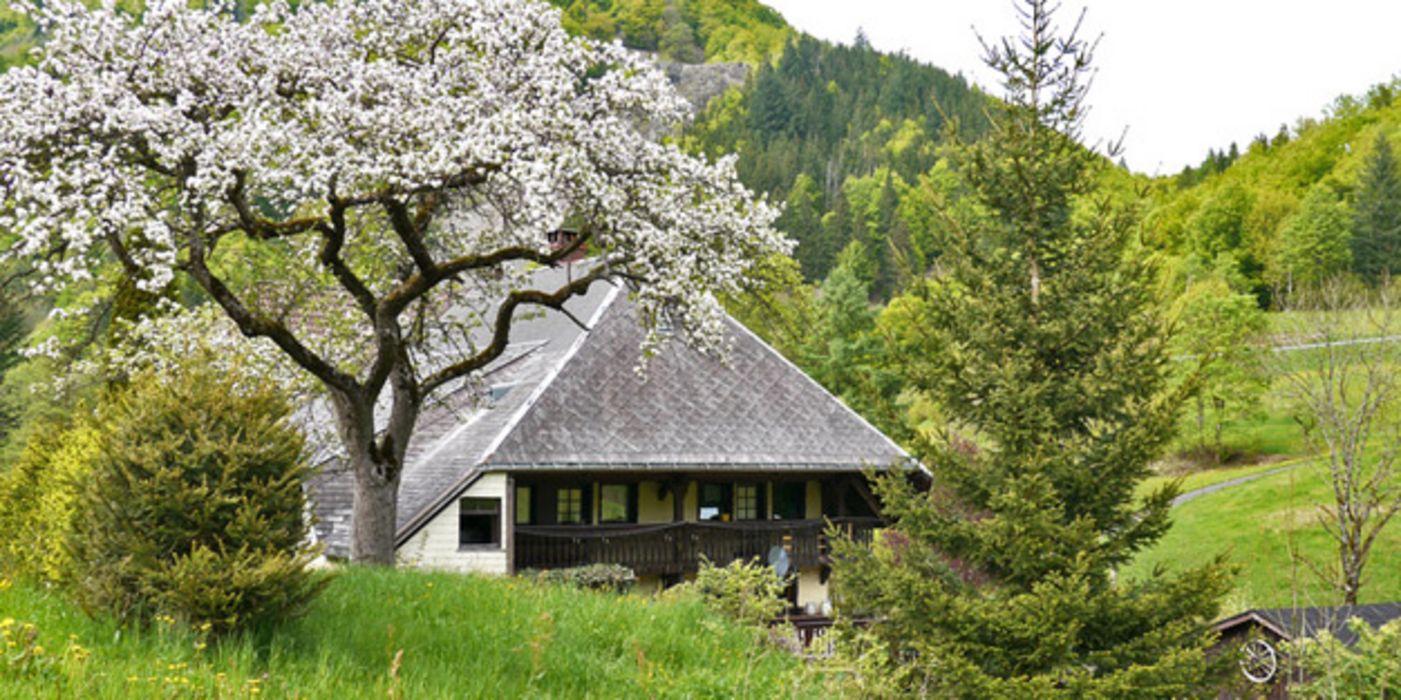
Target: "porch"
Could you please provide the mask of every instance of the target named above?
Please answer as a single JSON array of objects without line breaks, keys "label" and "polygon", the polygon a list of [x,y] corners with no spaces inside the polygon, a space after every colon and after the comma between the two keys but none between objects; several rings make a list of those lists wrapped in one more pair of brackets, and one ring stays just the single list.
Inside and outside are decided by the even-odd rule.
[{"label": "porch", "polygon": [[779,545],[787,551],[792,569],[826,565],[828,553],[826,530],[830,524],[844,529],[859,541],[869,542],[875,529],[881,526],[881,519],[872,517],[841,517],[830,519],[778,520],[717,522],[695,521],[643,524],[632,523],[589,525],[517,525],[514,529],[514,569],[557,569],[600,563],[619,564],[630,568],[639,575],[676,575],[697,571],[702,556],[717,564],[756,558],[765,563],[772,548]]}]

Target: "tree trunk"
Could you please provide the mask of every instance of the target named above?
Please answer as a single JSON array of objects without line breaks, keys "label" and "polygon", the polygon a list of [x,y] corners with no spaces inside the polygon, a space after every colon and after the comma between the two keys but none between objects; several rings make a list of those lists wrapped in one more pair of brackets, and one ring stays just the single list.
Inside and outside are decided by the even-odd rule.
[{"label": "tree trunk", "polygon": [[353,562],[372,565],[391,566],[395,564],[395,543],[397,531],[397,497],[407,439],[413,428],[417,405],[411,401],[395,401],[390,420],[384,435],[377,435],[374,426],[374,400],[365,398],[333,395],[340,431],[340,438],[355,480],[352,510],[350,557]]},{"label": "tree trunk", "polygon": [[[384,470],[375,468],[373,464],[357,464],[361,460],[352,459],[355,476],[355,486],[352,511],[351,560],[357,563],[387,566],[395,565],[398,478],[387,479],[382,476]],[[368,462],[370,458],[367,453],[362,458]]]},{"label": "tree trunk", "polygon": [[1205,426],[1205,403],[1204,399],[1199,393],[1196,397],[1196,420],[1198,435],[1199,449],[1205,451],[1206,447]]}]

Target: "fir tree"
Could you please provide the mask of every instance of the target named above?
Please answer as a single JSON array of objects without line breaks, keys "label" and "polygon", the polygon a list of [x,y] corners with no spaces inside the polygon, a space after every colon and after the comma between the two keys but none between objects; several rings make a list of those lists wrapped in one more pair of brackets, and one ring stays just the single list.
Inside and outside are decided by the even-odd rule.
[{"label": "fir tree", "polygon": [[1385,135],[1379,134],[1371,154],[1366,161],[1357,190],[1354,213],[1352,247],[1353,269],[1372,284],[1401,270],[1401,176],[1393,152]]},{"label": "fir tree", "polygon": [[955,141],[953,156],[973,195],[990,215],[983,229],[952,235],[935,276],[919,287],[911,302],[919,327],[896,352],[911,388],[933,397],[951,423],[921,450],[934,479],[929,493],[919,493],[898,475],[877,478],[876,488],[895,526],[870,548],[848,541],[837,544],[835,578],[843,611],[866,611],[879,620],[856,646],[873,694],[980,697],[1109,696],[1182,696],[1200,692],[1207,674],[1207,626],[1227,585],[1219,563],[1181,576],[1156,575],[1144,581],[1117,580],[1114,571],[1166,532],[1174,487],[1165,487],[1140,500],[1134,492],[1171,436],[1183,396],[1170,388],[1166,340],[1151,291],[1153,269],[1126,250],[1135,224],[1130,216],[1092,198],[1097,175],[1109,162],[1078,144],[1092,45],[1057,32],[1045,0],[1023,1],[1024,37],[987,46],[987,62],[1003,75],[1007,94],[987,138],[971,144]]}]

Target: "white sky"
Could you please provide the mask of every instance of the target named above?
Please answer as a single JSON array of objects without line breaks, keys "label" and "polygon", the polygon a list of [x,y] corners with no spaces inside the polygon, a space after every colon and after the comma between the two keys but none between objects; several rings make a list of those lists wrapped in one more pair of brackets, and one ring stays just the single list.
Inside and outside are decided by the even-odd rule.
[{"label": "white sky", "polygon": [[[1176,0],[1169,2],[1105,0],[1089,3],[1085,36],[1104,35],[1096,56],[1097,76],[1088,100],[1092,107],[1086,126],[1086,141],[1111,139],[1128,127],[1124,157],[1134,170],[1154,174],[1175,173],[1185,165],[1199,163],[1209,148],[1225,149],[1235,140],[1243,151],[1256,134],[1274,135],[1283,122],[1292,126],[1300,117],[1318,117],[1338,94],[1358,95],[1401,72],[1401,0]],[[996,77],[981,62],[982,51],[972,28],[989,40],[1020,33],[1012,0],[764,0],[797,28],[824,39],[850,44],[860,26],[878,50],[905,50],[909,55],[966,77],[1000,96]],[[1068,29],[1086,4],[1083,0],[1065,0],[1056,22]]]}]

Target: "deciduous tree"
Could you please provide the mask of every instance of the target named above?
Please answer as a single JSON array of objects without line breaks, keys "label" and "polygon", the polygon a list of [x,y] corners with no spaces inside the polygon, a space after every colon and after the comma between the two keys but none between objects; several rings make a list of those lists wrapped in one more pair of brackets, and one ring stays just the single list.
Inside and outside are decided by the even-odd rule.
[{"label": "deciduous tree", "polygon": [[1337,545],[1337,557],[1331,562],[1306,561],[1321,578],[1338,592],[1344,604],[1355,605],[1365,580],[1364,572],[1378,536],[1401,509],[1401,481],[1397,468],[1401,450],[1401,380],[1396,373],[1401,361],[1401,345],[1397,341],[1401,326],[1394,290],[1385,288],[1369,294],[1336,279],[1311,292],[1294,296],[1291,306],[1295,309],[1293,335],[1319,347],[1278,355],[1275,371],[1282,378],[1306,437],[1326,460],[1334,499],[1319,506],[1319,523]]},{"label": "deciduous tree", "polygon": [[1171,347],[1185,380],[1198,382],[1192,401],[1198,449],[1213,454],[1218,461],[1227,458],[1227,449],[1223,441],[1223,431],[1226,422],[1254,408],[1268,384],[1261,360],[1261,350],[1251,344],[1252,339],[1265,329],[1266,319],[1253,294],[1233,289],[1222,273],[1212,273],[1190,284],[1175,301],[1172,309],[1176,330]]},{"label": "deciduous tree", "polygon": [[1283,225],[1276,277],[1288,293],[1321,285],[1334,276],[1348,268],[1351,256],[1349,247],[1350,227],[1346,209],[1327,184],[1321,183],[1312,187],[1300,206],[1300,210]]},{"label": "deciduous tree", "polygon": [[[34,10],[48,37],[37,65],[9,70],[0,79],[0,228],[15,234],[5,257],[33,263],[40,288],[61,287],[111,263],[149,292],[164,289],[180,277],[219,309],[245,337],[275,349],[330,397],[341,446],[355,475],[353,559],[392,564],[397,493],[404,455],[425,399],[488,365],[506,349],[515,312],[533,307],[559,307],[600,279],[630,283],[647,319],[666,305],[681,338],[713,351],[725,343],[716,292],[735,291],[750,261],[787,246],[771,226],[776,213],[737,182],[731,160],[709,163],[658,139],[687,116],[688,107],[656,69],[619,47],[567,36],[554,9],[533,0],[398,0],[260,5],[247,22],[173,0],[151,3],[142,17],[67,1],[46,2]],[[529,287],[528,265],[553,265],[585,246],[596,262],[558,289]],[[572,245],[552,250],[546,236],[566,225],[579,231]]]}]

